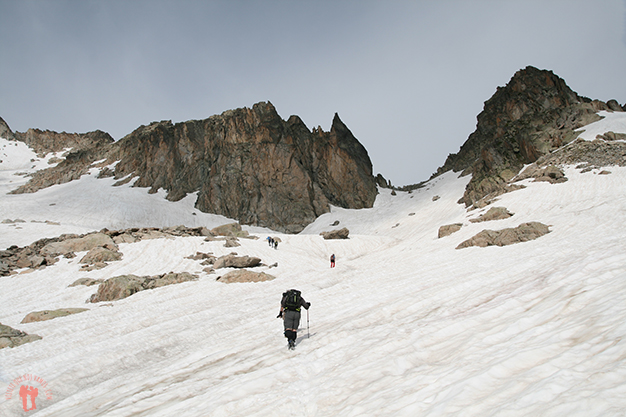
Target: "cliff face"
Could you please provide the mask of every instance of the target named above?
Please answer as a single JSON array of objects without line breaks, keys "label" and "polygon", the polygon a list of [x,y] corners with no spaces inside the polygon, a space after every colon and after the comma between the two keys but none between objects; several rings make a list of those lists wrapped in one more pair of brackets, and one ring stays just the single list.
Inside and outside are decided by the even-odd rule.
[{"label": "cliff face", "polygon": [[268,227],[285,232],[298,232],[320,215],[329,210],[329,203],[340,207],[357,208],[372,207],[377,192],[370,160],[366,151],[336,115],[330,132],[315,130],[311,132],[297,116],[293,116],[287,121],[282,120],[271,103],[258,103],[251,109],[246,108],[229,111],[205,120],[180,123],[160,122],[139,128],[119,142],[114,159],[120,159],[114,170],[115,177],[137,176],[135,186],[148,187],[155,193],[160,187],[168,191],[167,199],[176,201],[193,192],[198,191],[196,207],[202,211],[219,214],[238,219],[241,223]]},{"label": "cliff face", "polygon": [[[310,131],[296,115],[284,122],[270,103],[258,103],[251,109],[245,108],[227,111],[222,114],[205,119],[173,124],[167,121],[142,126],[116,143],[99,142],[72,152],[58,166],[36,173],[30,183],[15,192],[33,192],[46,186],[75,179],[86,173],[95,161],[107,159],[97,165],[102,168],[118,161],[114,169],[104,168],[100,176],[113,176],[123,182],[133,181],[134,186],[150,188],[151,193],[161,188],[167,191],[167,198],[176,202],[190,193],[198,192],[196,207],[201,211],[218,214],[239,220],[243,224],[262,226],[289,233],[298,232],[320,215],[329,211],[329,204],[347,208],[364,208],[373,206],[377,191],[371,162],[366,151],[336,114],[330,132],[316,130]],[[34,140],[35,146],[40,146],[41,142]]]},{"label": "cliff face", "polygon": [[573,131],[600,118],[595,112],[602,110],[623,111],[616,101],[605,103],[580,96],[569,88],[564,81],[550,71],[528,67],[517,72],[505,87],[498,88],[495,94],[485,103],[483,111],[477,117],[477,128],[469,137],[457,154],[450,155],[437,174],[450,170],[459,171],[473,175],[460,202],[470,206],[487,196],[506,192],[506,182],[518,173],[524,165],[534,162],[540,157],[573,140],[578,135]]}]

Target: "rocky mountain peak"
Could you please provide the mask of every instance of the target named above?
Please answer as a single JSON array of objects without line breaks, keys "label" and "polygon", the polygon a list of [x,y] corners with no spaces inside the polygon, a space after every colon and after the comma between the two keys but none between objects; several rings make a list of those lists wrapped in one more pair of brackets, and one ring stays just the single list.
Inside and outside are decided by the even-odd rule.
[{"label": "rocky mountain peak", "polygon": [[576,129],[601,118],[596,114],[599,110],[623,111],[621,107],[615,103],[608,104],[580,96],[568,87],[565,81],[550,71],[529,66],[517,72],[504,87],[499,87],[492,97],[486,101],[482,112],[478,115],[476,129],[462,146],[458,153],[450,155],[443,166],[437,171],[436,175],[451,170],[472,174],[472,179],[468,185],[464,196],[461,201],[468,207],[489,195],[496,195],[504,192],[506,182],[517,174],[522,167],[570,142],[577,137]]},{"label": "rocky mountain peak", "polygon": [[[565,81],[557,76],[552,71],[542,70],[529,66],[524,69],[516,72],[507,85],[502,88],[498,88],[496,92],[485,104],[484,110],[480,115],[487,116],[496,114],[500,117],[495,120],[498,126],[503,126],[506,122],[518,120],[525,116],[553,110],[579,103],[583,100],[566,85]],[[493,118],[487,117],[486,123]]]},{"label": "rocky mountain peak", "polygon": [[[116,177],[118,186],[131,181],[134,187],[148,187],[150,194],[165,189],[169,200],[176,201],[191,193],[197,192],[196,208],[205,212],[220,214],[247,224],[262,226],[289,233],[299,232],[321,214],[329,211],[331,204],[346,208],[372,207],[377,193],[371,162],[365,149],[336,114],[330,132],[308,129],[299,117],[293,115],[285,122],[270,102],[260,102],[249,108],[229,110],[202,120],[192,120],[180,123],[163,121],[141,126],[115,143],[95,131],[81,136],[80,149],[72,152],[57,166],[35,173],[30,182],[14,192],[33,192],[48,186],[74,180],[87,173],[97,160],[101,177]],[[75,144],[79,137],[33,130],[19,137],[39,152]],[[115,169],[108,168],[116,162]]]}]

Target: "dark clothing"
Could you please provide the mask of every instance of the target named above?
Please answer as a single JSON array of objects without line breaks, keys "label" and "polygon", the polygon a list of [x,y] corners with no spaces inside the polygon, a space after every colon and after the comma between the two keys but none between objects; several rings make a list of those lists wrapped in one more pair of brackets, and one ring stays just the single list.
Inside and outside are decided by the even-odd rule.
[{"label": "dark clothing", "polygon": [[[302,296],[300,296],[300,306],[298,306],[298,310],[301,308],[299,307],[303,307],[308,310],[310,303],[306,302]],[[286,309],[286,295],[284,295],[281,300],[281,311]]]},{"label": "dark clothing", "polygon": [[303,307],[308,310],[310,306],[310,303],[306,302],[303,297],[300,296],[300,304],[297,310],[288,310],[286,307],[287,292],[281,300],[281,312],[284,323],[284,334],[290,342],[290,347],[297,337],[297,333],[300,322],[301,315],[300,311],[301,307]]},{"label": "dark clothing", "polygon": [[297,331],[300,323],[301,315],[300,311],[293,311],[285,310],[283,314],[284,324],[284,330],[291,329]]}]

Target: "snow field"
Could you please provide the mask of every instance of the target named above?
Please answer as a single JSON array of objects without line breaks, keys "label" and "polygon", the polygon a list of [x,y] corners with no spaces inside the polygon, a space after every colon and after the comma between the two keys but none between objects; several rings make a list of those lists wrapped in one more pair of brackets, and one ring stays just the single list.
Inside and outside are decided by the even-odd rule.
[{"label": "snow field", "polygon": [[[477,223],[468,222],[489,208],[468,212],[457,203],[469,178],[448,172],[419,190],[394,196],[382,189],[373,209],[359,210],[332,209],[296,236],[251,228],[259,240],[240,239],[241,247],[225,248],[221,242],[204,242],[202,238],[159,239],[119,245],[125,257],[99,271],[79,272],[79,256],[38,271],[0,278],[0,323],[43,336],[42,340],[0,352],[0,391],[15,377],[29,372],[45,378],[53,391],[53,401],[41,400],[37,416],[285,416],[565,416],[622,416],[626,407],[626,233],[626,168],[608,167],[609,175],[598,175],[598,170],[583,174],[569,166],[565,184],[523,182],[528,187],[502,196],[492,206],[504,206],[515,215],[505,220]],[[111,187],[109,182],[91,176],[30,195],[1,197],[2,217],[16,218],[16,207],[36,220],[48,216],[46,203],[75,196],[72,203],[55,205],[59,230],[129,224],[156,226],[181,224],[215,226],[229,221],[198,212],[194,216],[192,195],[176,204],[129,186]],[[105,278],[123,274],[152,275],[171,271],[197,273],[199,280],[141,292],[113,303],[84,304],[97,287],[66,287],[80,277]],[[278,277],[264,283],[224,284],[202,272],[198,261],[183,259],[197,251],[259,256],[267,266],[278,261],[278,268],[256,268]],[[551,233],[536,240],[504,247],[454,249],[457,245],[482,230],[515,227],[531,220],[550,225]],[[277,314],[280,295],[289,288],[299,288],[310,303],[310,339],[303,310],[296,351],[288,351]],[[19,324],[30,311],[85,306],[89,311],[44,322]],[[42,237],[37,223],[28,223],[30,230],[2,225],[3,242]],[[337,220],[351,231],[346,241],[324,241],[319,235]],[[19,399],[0,402],[0,415],[22,415]],[[438,240],[439,226],[463,222],[462,230]],[[268,235],[282,238],[277,251],[263,239]],[[337,254],[337,268],[329,268],[329,254]],[[98,210],[99,216],[81,213]],[[95,196],[109,195],[95,203]]]}]

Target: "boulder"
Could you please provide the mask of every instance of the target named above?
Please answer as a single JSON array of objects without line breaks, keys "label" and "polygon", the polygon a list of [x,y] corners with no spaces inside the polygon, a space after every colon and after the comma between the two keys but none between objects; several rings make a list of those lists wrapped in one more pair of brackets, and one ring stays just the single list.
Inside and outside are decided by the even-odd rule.
[{"label": "boulder", "polygon": [[113,237],[113,239],[116,244],[127,243],[135,243],[140,241],[140,238],[130,233],[126,232],[119,235]]},{"label": "boulder", "polygon": [[178,273],[170,273],[153,276],[146,276],[124,275],[108,279],[99,286],[97,293],[92,295],[88,302],[94,303],[104,301],[114,301],[128,297],[140,291],[157,288],[178,283],[197,280],[198,276],[186,272]]},{"label": "boulder", "polygon": [[452,234],[461,229],[462,225],[462,223],[454,223],[456,224],[445,225],[440,227],[438,233],[438,238],[441,238]]},{"label": "boulder", "polygon": [[241,245],[236,237],[227,237],[225,242],[224,247],[228,247],[226,248],[233,247],[237,247],[241,246]]},{"label": "boulder", "polygon": [[108,264],[104,262],[96,262],[93,264],[86,264],[81,266],[80,270],[86,272],[88,272],[105,268]]},{"label": "boulder", "polygon": [[349,231],[348,229],[344,227],[344,228],[337,230],[329,231],[320,233],[320,234],[323,238],[327,240],[332,239],[348,239]]},{"label": "boulder", "polygon": [[101,279],[83,278],[79,278],[79,279],[75,281],[67,287],[72,287],[82,285],[87,286],[91,286],[99,284],[103,282],[103,280]]},{"label": "boulder", "polygon": [[237,222],[233,223],[222,225],[215,228],[210,231],[212,235],[218,236],[235,237],[245,237],[249,235],[248,231],[243,231],[241,225]]},{"label": "boulder", "polygon": [[275,279],[275,277],[269,274],[262,272],[259,273],[250,271],[243,269],[229,272],[223,276],[217,278],[220,282],[229,283],[257,282],[267,281]]},{"label": "boulder", "polygon": [[103,247],[98,247],[89,251],[80,261],[81,264],[95,264],[101,262],[105,262],[116,261],[121,260],[123,254],[115,250],[111,250]]},{"label": "boulder", "polygon": [[39,335],[30,335],[22,331],[7,326],[0,323],[0,349],[7,347],[11,347],[11,348],[31,342],[42,339]]},{"label": "boulder", "polygon": [[125,298],[144,289],[142,285],[146,278],[133,275],[123,275],[107,279],[106,281],[99,285],[97,293],[92,295],[88,302],[95,303],[105,301],[112,301]]},{"label": "boulder", "polygon": [[41,249],[41,253],[51,255],[53,256],[62,255],[69,252],[80,252],[89,251],[97,247],[102,247],[117,248],[117,246],[111,237],[103,233],[92,233],[81,237],[68,239],[50,243],[46,245]]},{"label": "boulder", "polygon": [[210,253],[196,252],[196,254],[195,255],[191,255],[185,258],[185,259],[198,260],[206,260],[215,259],[215,257]]},{"label": "boulder", "polygon": [[241,256],[231,255],[220,256],[214,263],[214,269],[233,267],[231,268],[245,268],[256,267],[261,263],[261,259],[257,257]]},{"label": "boulder", "polygon": [[177,273],[170,272],[162,275],[150,277],[146,279],[142,285],[144,289],[152,289],[174,284],[191,281],[197,280],[199,276],[191,274],[187,272]]},{"label": "boulder", "polygon": [[498,246],[504,246],[536,239],[550,232],[549,226],[543,224],[538,222],[528,222],[521,225],[515,228],[509,228],[497,231],[489,230],[484,230],[473,237],[459,244],[455,249],[460,249],[472,246],[486,247],[495,245]]},{"label": "boulder", "polygon": [[536,177],[534,181],[536,182],[543,181],[553,184],[565,182],[568,180],[565,176],[563,170],[555,166],[551,165],[541,170]]},{"label": "boulder", "polygon": [[39,311],[28,313],[20,323],[28,323],[41,321],[45,321],[60,317],[66,316],[78,313],[89,310],[85,308],[63,308],[65,309],[49,310]]},{"label": "boulder", "polygon": [[136,235],[139,240],[152,239],[166,238],[171,236],[158,229],[142,229],[142,230],[136,233]]},{"label": "boulder", "polygon": [[485,213],[474,219],[470,219],[470,222],[475,223],[489,221],[497,220],[506,219],[514,215],[511,213],[504,207],[492,207]]}]

